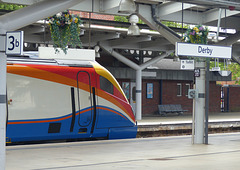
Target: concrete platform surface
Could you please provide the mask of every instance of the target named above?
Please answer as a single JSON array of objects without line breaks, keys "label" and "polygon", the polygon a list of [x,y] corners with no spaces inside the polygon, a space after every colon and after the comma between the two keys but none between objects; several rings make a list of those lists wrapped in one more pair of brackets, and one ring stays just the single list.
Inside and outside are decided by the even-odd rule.
[{"label": "concrete platform surface", "polygon": [[239,161],[240,155],[240,133],[232,133],[228,134],[219,134],[209,135],[209,145],[200,144],[194,145],[191,144],[191,136],[168,137],[146,138],[141,138],[122,140],[113,140],[91,141],[64,143],[38,144],[34,145],[29,145],[7,146],[7,155],[6,170],[82,170],[80,169],[89,170],[120,170],[124,169],[153,170],[157,170],[161,169],[165,170],[199,170],[224,170],[236,170],[240,169],[240,165]]},{"label": "concrete platform surface", "polygon": [[[192,115],[188,114],[186,114],[178,116],[175,114],[170,114],[166,116],[166,117],[158,115],[151,115],[143,117],[142,116],[142,120],[138,120],[137,123],[139,125],[148,125],[171,124],[188,123],[192,123]],[[217,113],[209,114],[209,122],[227,122],[236,121],[240,121],[240,112],[221,112]]]}]

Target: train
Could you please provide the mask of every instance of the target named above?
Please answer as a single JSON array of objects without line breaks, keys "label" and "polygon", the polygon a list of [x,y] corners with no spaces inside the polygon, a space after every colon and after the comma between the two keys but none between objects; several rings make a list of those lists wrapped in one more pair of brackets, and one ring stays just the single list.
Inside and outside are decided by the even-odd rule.
[{"label": "train", "polygon": [[7,143],[43,141],[60,140],[93,139],[101,138],[106,139],[114,139],[135,138],[137,133],[137,126],[132,108],[127,99],[120,85],[109,71],[95,61],[95,51],[84,49],[79,50],[69,49],[67,55],[56,54],[53,48],[40,47],[38,57],[7,57],[7,114],[6,139]]}]

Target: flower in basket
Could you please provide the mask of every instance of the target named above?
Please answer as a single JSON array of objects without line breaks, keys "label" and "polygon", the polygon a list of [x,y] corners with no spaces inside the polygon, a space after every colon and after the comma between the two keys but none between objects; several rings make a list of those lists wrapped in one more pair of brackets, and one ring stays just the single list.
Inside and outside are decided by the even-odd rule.
[{"label": "flower in basket", "polygon": [[193,28],[192,29],[188,28],[184,35],[182,39],[183,42],[198,44],[207,44],[207,38],[209,30],[208,29],[203,27],[202,25],[198,25]]},{"label": "flower in basket", "polygon": [[54,46],[56,52],[59,52],[58,47],[62,49],[65,54],[67,53],[68,45],[69,45],[74,48],[78,46],[81,47],[82,47],[80,37],[79,38],[80,32],[80,26],[82,22],[81,21],[80,17],[76,15],[71,15],[68,10],[63,12],[61,12],[53,16],[48,18],[50,28],[51,36],[51,37],[53,41],[53,48]]}]

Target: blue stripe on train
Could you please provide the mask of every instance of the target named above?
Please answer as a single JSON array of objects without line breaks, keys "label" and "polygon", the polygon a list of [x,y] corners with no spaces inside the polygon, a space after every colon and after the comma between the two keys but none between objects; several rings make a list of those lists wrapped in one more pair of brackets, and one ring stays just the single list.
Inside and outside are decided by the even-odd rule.
[{"label": "blue stripe on train", "polygon": [[[82,110],[83,113],[79,115],[78,112],[75,119],[73,131],[70,133],[70,128],[72,119],[71,114],[57,118],[47,119],[43,119],[31,120],[29,121],[34,121],[39,122],[44,121],[48,121],[50,122],[37,123],[22,123],[29,120],[14,121],[8,121],[11,122],[23,122],[20,124],[8,124],[7,129],[7,137],[11,139],[12,142],[28,141],[49,140],[66,139],[98,137],[109,137],[109,139],[124,138],[132,138],[136,137],[137,127],[130,121],[124,116],[123,117],[118,114],[113,113],[117,111],[110,108],[101,106],[96,106],[103,109],[97,109],[96,125],[93,132],[91,135],[92,120],[90,124],[89,122],[93,117],[93,112],[89,111],[83,112],[89,109],[89,108]],[[56,121],[60,119],[62,121]],[[108,110],[113,110],[112,112]]]}]

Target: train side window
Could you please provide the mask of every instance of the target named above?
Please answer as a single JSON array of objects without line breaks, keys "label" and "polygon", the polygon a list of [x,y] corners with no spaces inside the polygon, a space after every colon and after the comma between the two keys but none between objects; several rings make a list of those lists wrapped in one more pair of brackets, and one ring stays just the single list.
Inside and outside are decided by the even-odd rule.
[{"label": "train side window", "polygon": [[114,92],[113,85],[109,80],[104,77],[100,76],[100,88],[105,91],[113,95]]}]

